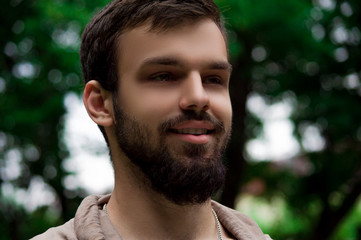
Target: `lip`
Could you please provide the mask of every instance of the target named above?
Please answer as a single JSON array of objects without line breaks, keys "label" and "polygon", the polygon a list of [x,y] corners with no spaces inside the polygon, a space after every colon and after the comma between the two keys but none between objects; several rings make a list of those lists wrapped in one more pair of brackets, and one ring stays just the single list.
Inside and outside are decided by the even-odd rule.
[{"label": "lip", "polygon": [[207,134],[201,134],[197,135],[193,134],[178,133],[173,131],[169,131],[170,135],[175,137],[182,141],[194,144],[205,144],[209,142],[212,136],[211,136],[213,129],[214,131],[214,127],[212,123],[206,121],[202,121],[190,120],[191,121],[186,121],[179,124],[174,127],[172,127],[173,130],[192,129],[205,129],[207,130]]},{"label": "lip", "polygon": [[190,128],[197,129],[201,129],[214,130],[214,128],[213,124],[207,121],[201,121],[193,120],[189,120],[176,125],[177,126],[172,127],[172,129],[178,129],[176,130]]},{"label": "lip", "polygon": [[205,144],[209,142],[211,138],[211,135],[207,134],[200,135],[184,134],[180,134],[171,132],[170,135],[175,137],[184,142],[186,142],[194,144]]}]

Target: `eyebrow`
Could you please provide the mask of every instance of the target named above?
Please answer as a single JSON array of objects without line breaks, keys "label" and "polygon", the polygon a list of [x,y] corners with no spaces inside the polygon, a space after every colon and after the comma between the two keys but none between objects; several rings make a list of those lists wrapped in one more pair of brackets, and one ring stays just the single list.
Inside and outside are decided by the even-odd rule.
[{"label": "eyebrow", "polygon": [[[149,65],[161,65],[170,66],[181,67],[185,67],[186,64],[183,62],[174,57],[153,57],[145,59],[142,63],[141,66],[142,67]],[[210,61],[209,63],[205,64],[205,65],[207,69],[218,70],[225,70],[231,72],[232,70],[232,65],[227,61]]]},{"label": "eyebrow", "polygon": [[174,58],[170,57],[152,57],[144,60],[141,65],[143,66],[148,65],[159,65],[176,66],[181,66],[185,65],[181,63],[181,62]]},{"label": "eyebrow", "polygon": [[208,67],[209,69],[222,70],[226,70],[230,72],[232,71],[232,66],[229,62],[223,61],[217,61],[215,62],[211,62]]}]

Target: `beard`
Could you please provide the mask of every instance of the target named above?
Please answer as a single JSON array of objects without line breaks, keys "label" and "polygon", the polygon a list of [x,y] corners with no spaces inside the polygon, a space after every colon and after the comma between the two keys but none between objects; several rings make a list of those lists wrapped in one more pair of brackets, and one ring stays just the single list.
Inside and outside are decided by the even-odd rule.
[{"label": "beard", "polygon": [[[115,127],[115,133],[118,145],[131,162],[132,167],[140,171],[145,184],[150,186],[154,191],[162,195],[167,199],[176,204],[181,205],[200,204],[206,201],[224,185],[226,171],[222,161],[222,157],[230,136],[230,129],[225,130],[224,125],[217,119],[204,112],[198,114],[193,111],[184,111],[181,116],[164,121],[157,129],[158,133],[155,137],[147,126],[126,113],[118,106],[117,101],[114,101]],[[214,143],[209,145],[203,144],[201,145],[181,142],[171,145],[166,142],[167,135],[173,126],[187,120],[203,120],[211,122],[215,128],[213,133],[215,137]],[[135,171],[137,175],[139,171]]]}]

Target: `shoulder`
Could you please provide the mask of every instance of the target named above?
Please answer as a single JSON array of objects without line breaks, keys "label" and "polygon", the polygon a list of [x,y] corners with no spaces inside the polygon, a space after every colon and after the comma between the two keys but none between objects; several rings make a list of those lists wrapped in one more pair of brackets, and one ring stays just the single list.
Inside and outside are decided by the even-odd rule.
[{"label": "shoulder", "polygon": [[84,239],[104,239],[103,237],[104,233],[103,233],[101,224],[99,211],[104,203],[108,201],[110,195],[103,196],[99,195],[90,195],[84,199],[78,208],[74,218],[70,220],[61,226],[55,227],[49,229],[45,232],[31,239],[34,240],[45,240],[52,239],[56,240],[65,239],[69,240]]},{"label": "shoulder", "polygon": [[45,232],[32,238],[31,240],[46,240],[51,239],[58,240],[62,239],[75,240],[77,239],[76,236],[74,228],[74,219],[72,219],[60,226],[51,228],[49,229]]},{"label": "shoulder", "polygon": [[212,206],[216,212],[221,223],[232,235],[238,239],[251,240],[272,240],[269,236],[264,234],[256,222],[252,219],[246,215],[240,212],[233,209],[229,208],[214,201],[212,201]]}]

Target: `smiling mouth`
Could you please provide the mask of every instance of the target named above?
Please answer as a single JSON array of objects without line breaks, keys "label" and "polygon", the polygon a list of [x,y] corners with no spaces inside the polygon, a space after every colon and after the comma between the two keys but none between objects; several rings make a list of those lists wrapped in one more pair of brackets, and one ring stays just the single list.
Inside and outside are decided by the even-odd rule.
[{"label": "smiling mouth", "polygon": [[194,135],[198,136],[199,135],[206,135],[210,134],[215,130],[210,130],[203,128],[184,128],[182,129],[170,129],[170,132],[178,134],[183,134]]}]

